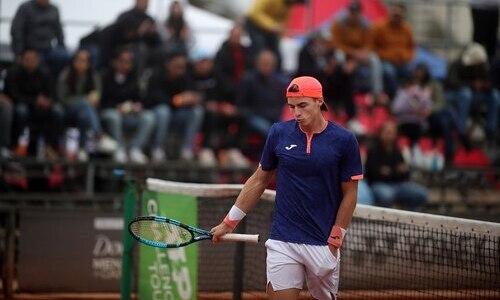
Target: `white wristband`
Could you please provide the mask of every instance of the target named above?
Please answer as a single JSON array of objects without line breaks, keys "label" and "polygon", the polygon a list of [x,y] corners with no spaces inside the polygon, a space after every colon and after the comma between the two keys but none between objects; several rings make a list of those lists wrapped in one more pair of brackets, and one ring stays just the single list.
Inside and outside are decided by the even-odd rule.
[{"label": "white wristband", "polygon": [[236,206],[234,204],[228,213],[227,216],[230,220],[239,221],[243,219],[246,215],[247,214],[240,209]]}]

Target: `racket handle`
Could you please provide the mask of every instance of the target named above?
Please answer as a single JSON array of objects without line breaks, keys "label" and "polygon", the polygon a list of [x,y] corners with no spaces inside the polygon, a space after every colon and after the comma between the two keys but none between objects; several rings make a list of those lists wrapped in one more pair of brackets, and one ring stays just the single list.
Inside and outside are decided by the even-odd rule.
[{"label": "racket handle", "polygon": [[223,241],[244,242],[255,243],[259,243],[259,235],[257,234],[237,234],[229,233],[231,234],[226,234],[220,237],[220,240]]}]

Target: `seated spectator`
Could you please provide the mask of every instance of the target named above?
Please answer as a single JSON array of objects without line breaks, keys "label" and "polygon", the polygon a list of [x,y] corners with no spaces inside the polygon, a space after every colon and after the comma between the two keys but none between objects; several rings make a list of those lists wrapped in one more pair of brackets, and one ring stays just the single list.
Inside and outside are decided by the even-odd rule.
[{"label": "seated spectator", "polygon": [[[57,91],[58,97],[65,108],[66,114],[65,118],[68,126],[78,128],[79,132],[79,145],[80,145],[77,158],[82,161],[88,160],[88,153],[97,150],[105,152],[113,151],[116,147],[116,143],[103,133],[97,109],[100,101],[101,87],[101,82],[97,73],[91,68],[90,55],[87,50],[79,49],[71,60],[71,64],[62,71],[58,79],[57,86]],[[97,139],[98,143],[98,149],[93,149],[93,144]],[[72,152],[67,155],[72,156]],[[66,157],[69,159],[74,159],[71,157]]]},{"label": "seated spectator", "polygon": [[[372,35],[370,25],[367,20],[362,14],[362,6],[360,0],[352,0],[348,7],[347,12],[342,12],[334,21],[331,28],[332,40],[332,44],[333,48],[342,52],[346,58],[352,58],[357,62],[358,66],[356,73],[358,86],[354,87],[360,92],[364,92],[366,89],[378,97],[383,97],[383,80],[382,67],[378,56],[370,49],[372,42]],[[364,72],[368,67],[369,75],[365,77]],[[369,80],[365,85],[366,77]]]},{"label": "seated spectator", "polygon": [[427,201],[427,190],[422,186],[416,183],[409,181],[409,167],[404,161],[401,152],[398,148],[396,143],[397,135],[397,127],[394,122],[388,121],[382,127],[378,138],[374,145],[368,152],[365,168],[365,177],[368,181],[371,187],[375,200],[376,205],[387,207],[391,207],[396,203],[412,210],[419,208]]},{"label": "seated spectator", "polygon": [[0,91],[0,159],[7,159],[11,157],[10,147],[11,147],[10,139],[11,137],[11,129],[13,117],[13,111],[12,102],[10,98],[6,95]]},{"label": "seated spectator", "polygon": [[404,20],[406,11],[404,4],[398,3],[390,5],[389,15],[388,19],[376,24],[373,29],[373,49],[382,61],[383,68],[386,81],[386,90],[391,97],[394,95],[401,79],[409,78],[410,72],[409,65],[415,54],[415,45],[411,28],[409,24]]},{"label": "seated spectator", "polygon": [[467,124],[473,108],[479,116],[486,115],[485,122],[486,135],[489,141],[490,145],[494,145],[498,136],[497,132],[498,128],[498,119],[500,103],[500,96],[499,91],[495,88],[489,75],[489,66],[485,49],[480,45],[476,43],[471,43],[464,51],[459,59],[450,65],[447,83],[450,93],[447,95],[449,103],[458,117],[458,127],[460,135],[466,135],[467,131]]},{"label": "seated spectator", "polygon": [[187,58],[185,54],[179,52],[175,52],[170,54],[163,66],[155,71],[151,77],[148,84],[147,108],[154,112],[156,127],[153,136],[152,149],[152,159],[159,162],[165,158],[165,150],[169,128],[172,123],[177,123],[180,127],[181,148],[180,155],[181,159],[186,160],[190,160],[194,157],[193,148],[193,143],[197,132],[199,131],[203,117],[203,108],[200,103],[200,95],[194,91],[192,79],[188,74],[187,69]]},{"label": "seated spectator", "polygon": [[332,54],[330,42],[331,42],[327,37],[325,32],[314,32],[306,41],[304,45],[299,52],[297,72],[296,71],[296,76],[311,76],[315,78],[318,78],[324,67],[327,63],[328,57]]},{"label": "seated spectator", "polygon": [[241,42],[244,29],[242,25],[238,23],[236,23],[230,31],[228,39],[222,44],[215,57],[214,62],[215,71],[219,80],[219,95],[228,101],[234,103],[237,96],[239,84],[245,72],[252,68],[252,59],[249,48]]},{"label": "seated spectator", "polygon": [[276,71],[277,63],[276,58],[272,51],[264,50],[258,54],[255,65],[255,71],[248,72],[243,78],[240,87],[237,102],[238,109],[245,119],[246,126],[251,130],[255,131],[263,136],[267,136],[268,131],[273,123],[279,120],[282,108],[285,105],[284,94],[287,84],[286,78]]},{"label": "seated spectator", "polygon": [[249,162],[243,155],[239,149],[240,136],[240,132],[242,121],[238,114],[234,101],[230,102],[222,98],[219,87],[219,80],[214,70],[213,60],[205,53],[200,51],[192,57],[193,67],[193,77],[195,89],[200,95],[205,106],[205,115],[203,128],[204,138],[203,148],[200,153],[199,158],[200,164],[207,166],[216,166],[218,163],[214,149],[218,155],[220,162],[223,167],[240,167],[244,168],[249,167]]},{"label": "seated spectator", "polygon": [[55,102],[51,75],[40,67],[40,58],[38,52],[30,49],[25,49],[21,57],[20,63],[16,63],[7,73],[5,84],[5,94],[12,99],[14,107],[14,137],[20,137],[22,132],[26,133],[25,138],[29,135],[29,142],[25,141],[27,149],[18,149],[17,155],[35,154],[37,150],[43,152],[42,155],[49,159],[55,159],[58,157],[59,143],[64,115],[62,108]]},{"label": "seated spectator", "polygon": [[412,146],[416,144],[422,135],[426,125],[426,119],[431,115],[432,101],[432,91],[430,86],[426,85],[421,85],[418,83],[416,78],[410,78],[404,85],[400,87],[396,94],[395,98],[392,104],[392,110],[398,122],[400,133],[409,138]]},{"label": "seated spectator", "polygon": [[[154,127],[154,117],[152,112],[143,110],[143,102],[140,96],[138,81],[136,74],[133,67],[133,53],[127,49],[119,50],[112,63],[112,67],[105,72],[102,79],[103,89],[102,95],[101,114],[103,122],[113,138],[118,142],[118,147],[114,154],[114,160],[119,163],[126,163],[129,158],[131,162],[139,164],[145,164],[147,160],[144,150],[148,143]],[[135,131],[131,138],[129,147],[127,147],[124,136],[124,132]],[[129,155],[127,158],[127,148],[130,148]]]},{"label": "seated spectator", "polygon": [[58,75],[59,71],[66,65],[70,58],[69,54],[65,47],[63,30],[61,24],[58,8],[49,2],[51,0],[29,0],[20,5],[15,14],[11,27],[11,32],[12,48],[16,57],[20,57],[25,50],[30,49],[37,51],[42,58],[42,62],[48,66],[54,77]]}]

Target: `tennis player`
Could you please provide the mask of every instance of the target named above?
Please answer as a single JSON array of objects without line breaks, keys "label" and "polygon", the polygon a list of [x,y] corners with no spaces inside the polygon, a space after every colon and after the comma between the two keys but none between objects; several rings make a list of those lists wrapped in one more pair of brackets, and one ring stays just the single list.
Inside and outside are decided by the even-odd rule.
[{"label": "tennis player", "polygon": [[269,238],[266,243],[267,253],[267,293],[271,299],[297,299],[301,290],[306,282],[309,291],[315,299],[335,299],[338,290],[339,278],[340,247],[355,208],[357,195],[357,181],[363,178],[358,144],[353,134],[336,124],[326,120],[321,112],[328,109],[323,99],[321,83],[312,77],[299,77],[292,80],[286,92],[287,102],[294,115],[294,120],[274,124],[270,129],[259,166],[255,172],[246,182],[236,201],[223,221],[211,230],[215,243],[223,235],[233,231],[238,224],[255,205],[275,174],[277,185],[275,206]]}]

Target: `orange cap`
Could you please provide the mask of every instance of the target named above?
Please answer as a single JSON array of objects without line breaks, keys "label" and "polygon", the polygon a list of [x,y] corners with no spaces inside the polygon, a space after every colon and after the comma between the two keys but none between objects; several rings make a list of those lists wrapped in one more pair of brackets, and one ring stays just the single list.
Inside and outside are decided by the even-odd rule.
[{"label": "orange cap", "polygon": [[[287,98],[292,97],[302,97],[319,98],[323,98],[322,91],[322,87],[320,82],[316,79],[312,77],[308,76],[302,76],[293,79],[290,83],[287,89],[286,96]],[[327,111],[328,109],[325,103],[322,103],[321,110]]]}]

